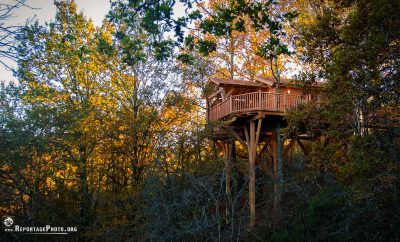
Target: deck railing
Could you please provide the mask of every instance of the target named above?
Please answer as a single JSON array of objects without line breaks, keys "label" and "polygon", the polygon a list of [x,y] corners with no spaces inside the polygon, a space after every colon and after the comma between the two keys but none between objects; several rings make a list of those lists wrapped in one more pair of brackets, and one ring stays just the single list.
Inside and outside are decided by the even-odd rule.
[{"label": "deck railing", "polygon": [[231,114],[242,113],[246,112],[259,111],[265,111],[276,112],[280,114],[283,114],[289,110],[296,107],[302,103],[308,102],[308,96],[304,95],[298,95],[282,93],[278,94],[274,93],[258,92],[252,92],[254,93],[249,93],[237,95],[232,95],[227,99],[217,105],[210,108],[209,117],[210,121],[215,121],[225,117]]}]

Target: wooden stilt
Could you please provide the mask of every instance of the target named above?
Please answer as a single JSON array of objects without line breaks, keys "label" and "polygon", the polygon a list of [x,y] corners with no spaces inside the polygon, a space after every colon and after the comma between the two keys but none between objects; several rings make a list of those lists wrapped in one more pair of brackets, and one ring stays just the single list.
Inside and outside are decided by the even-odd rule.
[{"label": "wooden stilt", "polygon": [[272,142],[271,143],[271,147],[273,159],[274,171],[274,210],[278,219],[280,212],[280,206],[282,194],[283,174],[282,150],[282,143],[280,131],[280,125],[277,125],[277,126],[274,133],[273,134],[274,138]]},{"label": "wooden stilt", "polygon": [[224,156],[225,162],[226,182],[225,181],[226,188],[226,198],[227,202],[226,211],[226,223],[228,224],[230,220],[231,215],[232,203],[232,189],[231,185],[232,169],[232,165],[231,165],[234,142],[230,142],[232,143],[224,143]]},{"label": "wooden stilt", "polygon": [[262,119],[258,119],[257,130],[255,125],[255,121],[250,121],[250,130],[248,131],[245,125],[245,134],[248,148],[249,158],[249,196],[250,216],[250,227],[254,227],[256,222],[255,190],[256,190],[255,184],[256,184],[255,164],[257,153],[257,147],[259,140],[261,129]]},{"label": "wooden stilt", "polygon": [[278,156],[277,147],[276,136],[276,132],[274,132],[273,135],[273,140],[271,143],[271,150],[273,161],[273,172],[274,186],[273,184],[274,192],[274,211],[277,211],[279,208],[280,202],[279,195],[279,191],[278,174],[279,176],[278,169]]},{"label": "wooden stilt", "polygon": [[255,131],[255,122],[250,122],[250,132],[249,137],[250,135],[249,146],[249,151],[248,149],[249,155],[249,195],[250,215],[250,227],[254,227],[255,223],[255,213],[256,215],[255,206],[255,166],[254,151]]}]

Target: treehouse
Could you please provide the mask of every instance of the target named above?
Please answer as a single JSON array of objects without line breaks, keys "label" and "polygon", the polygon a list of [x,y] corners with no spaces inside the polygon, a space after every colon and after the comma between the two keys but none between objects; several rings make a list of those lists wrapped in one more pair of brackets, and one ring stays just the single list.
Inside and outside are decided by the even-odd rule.
[{"label": "treehouse", "polygon": [[255,77],[255,81],[249,81],[229,79],[214,78],[209,81],[209,85],[214,92],[208,98],[208,105],[210,105],[208,115],[208,120],[212,122],[219,120],[226,120],[233,117],[249,117],[256,113],[260,113],[271,115],[283,116],[286,112],[302,103],[319,99],[318,92],[314,90],[318,87],[309,87],[303,88],[297,87],[291,83],[289,79],[280,79],[280,93],[276,93],[276,82],[274,78],[266,77]]},{"label": "treehouse", "polygon": [[319,102],[318,85],[312,86],[300,87],[292,84],[290,80],[281,78],[279,91],[274,77],[255,77],[253,81],[248,81],[232,79],[212,78],[208,83],[212,93],[207,99],[207,118],[214,126],[214,141],[223,153],[226,163],[226,193],[228,204],[226,212],[228,219],[232,202],[231,183],[231,163],[235,160],[232,156],[237,141],[248,152],[249,158],[249,187],[250,227],[254,226],[256,221],[255,186],[255,167],[260,156],[265,152],[269,152],[273,160],[273,172],[272,177],[275,182],[274,187],[274,206],[279,207],[281,185],[283,168],[283,158],[296,141],[303,150],[304,148],[299,137],[293,139],[284,147],[280,130],[285,124],[284,116],[291,110],[306,102]]}]

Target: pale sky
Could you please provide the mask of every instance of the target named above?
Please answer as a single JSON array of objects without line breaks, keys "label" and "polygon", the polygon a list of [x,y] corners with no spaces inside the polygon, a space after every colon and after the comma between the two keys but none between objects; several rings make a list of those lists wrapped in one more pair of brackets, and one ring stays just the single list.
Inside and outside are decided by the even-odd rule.
[{"label": "pale sky", "polygon": [[[19,8],[14,11],[13,18],[5,24],[23,24],[26,20],[35,16],[39,21],[42,24],[54,18],[56,9],[53,3],[53,0],[26,0],[28,5],[36,9],[32,9],[24,7]],[[83,11],[87,17],[92,19],[94,24],[100,26],[104,17],[108,12],[110,8],[109,0],[74,0],[77,4],[79,10]],[[15,81],[15,78],[10,71],[6,70],[1,64],[0,67],[0,81],[7,81],[5,82]],[[3,3],[12,3],[14,0],[0,0]],[[7,63],[15,68],[15,64],[13,64],[8,61]]]}]

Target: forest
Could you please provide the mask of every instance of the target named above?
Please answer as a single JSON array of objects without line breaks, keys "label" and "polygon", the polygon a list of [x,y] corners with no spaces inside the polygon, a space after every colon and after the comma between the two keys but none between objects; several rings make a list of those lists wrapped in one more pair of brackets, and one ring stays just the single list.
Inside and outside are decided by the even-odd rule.
[{"label": "forest", "polygon": [[[55,0],[56,14],[45,24],[33,18],[20,26],[7,27],[4,23],[17,8],[28,7],[26,0],[16,0],[11,4],[0,3],[0,58],[16,62],[16,68],[9,67],[6,62],[0,62],[12,71],[17,82],[0,81],[0,214],[2,218],[1,241],[400,241],[400,0],[110,0],[110,10],[99,27],[76,6],[75,0]],[[280,79],[290,79],[292,87],[318,86],[321,98],[319,102],[303,103],[283,116],[284,124],[277,132],[284,154],[276,171],[267,149],[255,163],[255,181],[249,175],[249,151],[234,137],[229,137],[234,147],[234,157],[229,167],[215,131],[225,123],[210,121],[208,97],[215,91],[210,88],[210,78],[223,78],[241,80],[253,83],[258,76],[274,78],[279,85]],[[63,233],[39,233],[40,228],[48,225],[53,227],[74,228]],[[305,135],[308,139],[292,144],[288,140]],[[38,228],[37,231],[17,231],[17,225],[21,228]],[[249,189],[255,191],[255,198],[249,197]],[[255,214],[251,215],[251,203],[253,198]],[[263,147],[255,145],[255,153]],[[279,187],[279,197],[277,201],[277,183]]]}]

